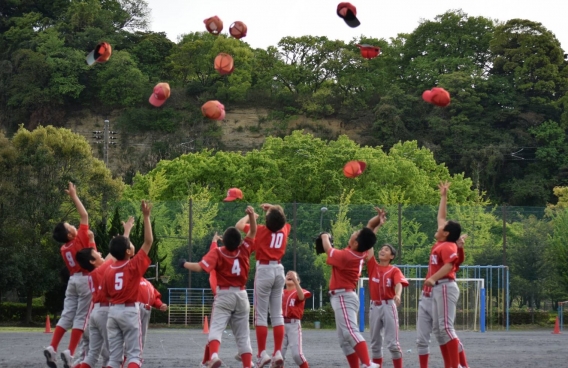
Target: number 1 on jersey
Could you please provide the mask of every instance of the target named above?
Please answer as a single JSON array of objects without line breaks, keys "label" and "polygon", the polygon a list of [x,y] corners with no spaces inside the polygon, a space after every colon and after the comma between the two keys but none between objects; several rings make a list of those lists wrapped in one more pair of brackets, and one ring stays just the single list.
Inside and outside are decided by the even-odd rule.
[{"label": "number 1 on jersey", "polygon": [[281,248],[283,241],[284,234],[282,233],[272,233],[271,236],[272,236],[271,241],[270,248],[274,248],[278,249]]},{"label": "number 1 on jersey", "polygon": [[239,275],[241,274],[241,270],[239,260],[237,259],[235,259],[232,268],[232,274]]}]

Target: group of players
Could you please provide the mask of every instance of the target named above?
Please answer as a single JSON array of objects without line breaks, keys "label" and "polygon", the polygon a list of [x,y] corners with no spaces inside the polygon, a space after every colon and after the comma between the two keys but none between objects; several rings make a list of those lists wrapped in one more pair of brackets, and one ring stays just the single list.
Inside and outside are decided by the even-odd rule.
[{"label": "group of players", "polygon": [[[302,334],[301,323],[305,300],[312,295],[300,286],[300,278],[294,270],[285,274],[281,261],[285,253],[290,227],[281,206],[264,204],[265,225],[257,225],[258,215],[250,205],[246,208],[244,217],[214,240],[214,244],[200,262],[179,261],[179,266],[194,272],[207,272],[216,276],[216,286],[209,334],[201,367],[218,368],[222,365],[219,352],[224,330],[230,325],[238,348],[236,359],[241,361],[243,368],[262,367],[283,368],[287,350],[291,352],[293,362],[301,368],[310,367],[302,351]],[[54,368],[58,344],[66,330],[73,326],[69,348],[60,355],[66,368],[73,367],[73,355],[87,323],[89,327],[89,343],[79,368],[95,367],[100,354],[103,368],[136,368],[142,365],[142,352],[151,307],[167,310],[167,306],[160,301],[159,293],[142,277],[150,264],[148,254],[153,242],[150,221],[150,205],[143,201],[142,210],[144,217],[144,244],[136,255],[128,237],[133,223],[132,217],[124,224],[124,234],[113,238],[110,243],[110,253],[104,261],[98,252],[88,229],[88,216],[76,194],[74,186],[70,182],[68,192],[82,218],[79,231],[67,223],[59,223],[54,230],[54,239],[66,243],[61,248],[62,255],[72,275],[68,285],[63,312],[50,345],[44,351],[48,366]],[[394,368],[402,368],[402,352],[398,339],[398,311],[403,287],[409,285],[401,270],[391,264],[397,252],[390,244],[382,245],[375,259],[376,232],[386,222],[386,211],[376,207],[377,215],[370,219],[365,227],[352,233],[345,249],[335,249],[328,232],[320,234],[320,240],[327,257],[327,264],[332,267],[329,291],[340,346],[351,368],[381,368],[383,364],[383,343],[391,353]],[[450,183],[443,182],[439,184],[440,202],[437,219],[438,225],[420,300],[417,321],[417,340],[420,368],[428,368],[430,336],[433,332],[440,346],[445,368],[468,368],[465,353],[453,327],[459,293],[455,278],[464,257],[463,247],[466,235],[461,236],[461,224],[446,219],[447,194]],[[358,326],[359,299],[356,290],[364,264],[367,264],[371,300],[370,315],[371,354]],[[250,305],[246,289],[252,252],[257,261],[254,282],[254,323],[257,340],[257,352],[254,366],[249,327]],[[270,355],[266,350],[269,312],[274,338],[274,350]]]}]

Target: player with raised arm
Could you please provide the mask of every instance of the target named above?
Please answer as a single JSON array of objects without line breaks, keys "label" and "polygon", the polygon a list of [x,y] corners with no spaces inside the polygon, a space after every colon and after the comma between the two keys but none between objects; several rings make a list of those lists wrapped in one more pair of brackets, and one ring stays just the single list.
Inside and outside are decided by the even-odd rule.
[{"label": "player with raised arm", "polygon": [[[283,358],[281,352],[284,336],[284,322],[282,314],[282,296],[285,283],[284,269],[281,262],[286,250],[287,240],[291,227],[287,222],[282,206],[267,204],[261,204],[262,209],[266,212],[265,219],[265,225],[258,225],[255,255],[257,261],[254,282],[254,322],[258,344],[257,365],[260,368],[271,362],[271,367],[283,367]],[[268,313],[273,327],[274,343],[274,350],[271,357],[266,351],[266,343],[268,332]],[[246,215],[234,225],[238,229],[246,233],[248,228]]]},{"label": "player with raised arm", "polygon": [[401,296],[403,287],[407,287],[409,284],[400,269],[391,265],[392,260],[396,257],[396,250],[391,244],[384,244],[379,251],[379,262],[376,261],[373,248],[369,249],[367,256],[367,267],[369,278],[369,284],[371,300],[371,304],[369,313],[371,342],[372,361],[382,367],[383,363],[383,337],[380,333],[384,333],[385,345],[391,353],[394,368],[402,368],[402,352],[398,338],[399,334],[398,313],[397,308],[401,302]]},{"label": "player with raised arm", "polygon": [[425,285],[432,287],[432,309],[433,331],[439,343],[445,366],[449,368],[459,368],[459,340],[454,328],[454,323],[457,302],[459,297],[459,289],[455,280],[458,267],[458,248],[456,242],[460,239],[461,231],[461,225],[457,222],[447,220],[447,193],[450,186],[450,182],[441,182],[439,186],[441,199],[437,219],[438,226],[435,236],[436,242],[431,251],[429,262],[429,276],[425,281]]},{"label": "player with raised arm", "polygon": [[[417,318],[417,349],[419,356],[419,360],[420,368],[428,368],[430,350],[429,347],[430,339],[433,327],[432,310],[432,287],[425,284],[424,283],[419,303]],[[458,271],[459,267],[463,262],[465,258],[464,249],[465,240],[468,236],[465,234],[459,237],[461,238],[456,242],[458,250],[458,259],[456,263],[456,272]],[[468,368],[467,359],[463,345],[460,340],[459,347],[459,357],[461,368]],[[430,270],[427,271],[426,279],[430,277]]]},{"label": "player with raised arm", "polygon": [[135,249],[127,236],[116,236],[109,243],[110,252],[116,260],[107,270],[103,278],[103,293],[110,301],[107,324],[107,330],[110,355],[108,367],[113,368],[121,368],[125,354],[125,368],[137,368],[142,366],[142,336],[139,304],[138,297],[140,280],[144,275],[151,261],[148,255],[153,243],[153,238],[150,218],[151,210],[151,205],[143,200],[141,206],[143,215],[144,233],[144,242],[139,251],[135,254]]},{"label": "player with raised arm", "polygon": [[252,368],[252,350],[250,342],[250,332],[249,323],[250,303],[245,288],[250,267],[250,256],[255,249],[255,238],[257,230],[255,213],[253,207],[247,206],[246,213],[250,223],[246,237],[243,242],[239,229],[232,227],[226,229],[222,237],[224,246],[220,247],[212,247],[199,263],[189,262],[183,259],[179,261],[179,265],[193,272],[199,272],[204,271],[209,273],[215,269],[217,276],[217,293],[214,300],[208,341],[210,356],[206,368],[219,368],[222,364],[222,360],[218,357],[224,329],[230,324],[242,362],[243,368]]},{"label": "player with raised arm", "polygon": [[306,299],[313,295],[308,291],[303,289],[300,285],[300,279],[296,271],[289,271],[286,275],[286,290],[284,288],[282,304],[285,327],[285,336],[283,344],[282,353],[284,359],[289,348],[292,356],[292,360],[301,368],[309,368],[309,364],[303,354],[302,349],[302,335],[301,320],[303,316]]},{"label": "player with raised arm", "polygon": [[67,329],[72,328],[68,349],[60,354],[66,368],[71,367],[75,350],[80,341],[87,322],[87,316],[91,301],[91,292],[88,285],[88,271],[82,268],[76,261],[76,255],[81,249],[91,247],[96,250],[95,244],[89,242],[89,219],[88,214],[77,195],[75,184],[69,182],[66,192],[73,202],[80,216],[80,225],[78,230],[67,222],[61,222],[56,225],[53,232],[53,238],[63,244],[60,249],[62,257],[69,271],[70,275],[65,295],[64,308],[59,321],[55,329],[50,345],[44,349],[44,354],[47,364],[50,368],[56,368],[56,353],[60,342]]},{"label": "player with raised arm", "polygon": [[[94,368],[100,356],[102,359],[102,366],[107,368],[109,360],[109,349],[107,331],[107,324],[109,308],[109,303],[107,297],[102,292],[104,276],[107,270],[116,260],[109,252],[104,261],[100,254],[92,249],[83,249],[77,255],[77,262],[84,268],[90,270],[89,279],[89,286],[92,293],[92,309],[89,320],[89,344],[86,357],[82,361],[79,368]],[[134,218],[131,216],[126,222],[122,222],[124,230],[123,236],[128,238],[134,223]]]},{"label": "player with raised arm", "polygon": [[350,238],[347,247],[341,250],[333,248],[330,239],[330,235],[326,233],[320,234],[321,243],[327,256],[327,264],[331,265],[332,269],[329,292],[332,307],[335,315],[336,327],[340,345],[347,359],[350,368],[359,368],[359,361],[363,363],[364,367],[381,368],[377,364],[371,362],[366,342],[359,332],[358,322],[359,300],[356,290],[368,250],[373,248],[376,241],[376,231],[383,225],[385,217],[383,210],[376,208],[377,215],[370,219],[366,227],[353,233]]}]

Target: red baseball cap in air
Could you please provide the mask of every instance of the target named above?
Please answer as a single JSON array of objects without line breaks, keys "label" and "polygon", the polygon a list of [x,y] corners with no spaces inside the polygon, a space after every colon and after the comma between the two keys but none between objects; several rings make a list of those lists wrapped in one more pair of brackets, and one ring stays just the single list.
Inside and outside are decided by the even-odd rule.
[{"label": "red baseball cap in air", "polygon": [[161,107],[170,96],[170,87],[168,83],[158,83],[154,88],[153,92],[149,99],[150,104],[151,104],[156,107]]},{"label": "red baseball cap in air", "polygon": [[355,6],[348,2],[343,2],[338,4],[337,9],[337,15],[342,18],[343,18],[347,25],[353,28],[357,27],[362,23],[357,19],[356,14],[357,16],[357,11]]},{"label": "red baseball cap in air", "polygon": [[109,60],[112,52],[112,48],[110,44],[106,42],[102,42],[97,45],[94,50],[89,53],[86,59],[87,65],[92,65],[96,63],[103,63]]},{"label": "red baseball cap in air", "polygon": [[223,200],[226,202],[233,201],[237,199],[241,199],[243,198],[243,194],[241,190],[238,188],[231,188],[228,190],[227,197]]}]

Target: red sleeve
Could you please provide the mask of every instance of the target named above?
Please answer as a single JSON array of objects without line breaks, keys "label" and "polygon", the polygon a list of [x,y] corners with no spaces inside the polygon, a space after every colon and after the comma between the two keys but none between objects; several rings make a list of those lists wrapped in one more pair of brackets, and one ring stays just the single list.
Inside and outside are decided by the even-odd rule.
[{"label": "red sleeve", "polygon": [[458,258],[457,250],[457,246],[455,243],[447,242],[442,248],[440,252],[441,257],[443,262],[443,264],[451,263],[455,263]]},{"label": "red sleeve", "polygon": [[146,272],[151,262],[151,260],[148,256],[144,251],[140,250],[132,259],[130,264],[130,268],[134,268],[137,276],[142,278]]},{"label": "red sleeve", "polygon": [[311,292],[304,289],[302,289],[304,293],[304,300],[311,297],[312,295],[312,293]]},{"label": "red sleeve", "polygon": [[465,255],[463,247],[458,247],[457,250],[458,255],[458,259],[456,263],[456,267],[457,265],[458,267],[462,264],[465,259]]},{"label": "red sleeve", "polygon": [[346,251],[333,248],[332,248],[329,253],[326,262],[329,265],[338,267],[344,264],[343,260],[345,259],[345,252]]},{"label": "red sleeve", "polygon": [[[243,231],[244,231],[247,235],[250,229],[250,224],[246,224],[244,227]],[[257,227],[258,229],[258,224]]]},{"label": "red sleeve", "polygon": [[151,306],[154,308],[159,309],[164,303],[160,300],[162,299],[156,298],[153,305]]},{"label": "red sleeve", "polygon": [[201,267],[205,272],[209,273],[214,270],[217,263],[218,255],[218,249],[220,248],[214,248],[209,250],[209,251],[202,259],[199,263]]},{"label": "red sleeve", "polygon": [[394,272],[393,282],[395,286],[399,283],[401,283],[403,287],[405,287],[409,286],[409,282],[408,281],[403,274],[400,269],[396,268]]},{"label": "red sleeve", "polygon": [[[80,246],[81,249],[91,247],[89,238],[88,233],[89,229],[89,225],[85,224],[80,224],[77,235],[77,239],[78,239],[81,245]],[[95,248],[96,250],[96,245]]]},{"label": "red sleeve", "polygon": [[212,241],[214,242],[211,242],[210,249],[213,249],[218,247],[218,245],[216,241]]},{"label": "red sleeve", "polygon": [[246,249],[247,255],[248,256],[250,256],[254,250],[255,248],[255,240],[254,238],[246,237],[243,242],[243,246],[242,248]]},{"label": "red sleeve", "polygon": [[153,287],[154,295],[154,302],[152,306],[153,307],[159,309],[163,304],[163,302],[161,300],[161,295],[158,290],[157,290],[152,286]]},{"label": "red sleeve", "polygon": [[378,264],[374,256],[372,258],[367,261],[367,268],[368,276],[371,277],[371,276],[375,271]]},{"label": "red sleeve", "polygon": [[285,235],[287,237],[289,236],[291,228],[291,225],[288,223],[286,223],[282,230],[282,231]]}]

